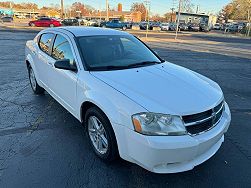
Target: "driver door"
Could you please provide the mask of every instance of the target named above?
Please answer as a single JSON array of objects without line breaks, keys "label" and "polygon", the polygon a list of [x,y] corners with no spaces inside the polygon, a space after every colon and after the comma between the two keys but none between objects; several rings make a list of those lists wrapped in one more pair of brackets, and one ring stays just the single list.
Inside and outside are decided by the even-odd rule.
[{"label": "driver door", "polygon": [[50,66],[51,64],[50,69],[48,72],[49,75],[48,78],[49,89],[51,93],[61,104],[67,108],[70,112],[75,113],[76,107],[76,91],[78,76],[77,72],[72,71],[68,70],[58,69],[54,67],[54,63],[58,60],[67,59],[69,59],[71,64],[75,66],[76,66],[75,59],[76,59],[72,49],[71,44],[67,39],[66,36],[60,35],[62,34],[57,34],[53,44],[51,56],[49,60],[48,59]]}]

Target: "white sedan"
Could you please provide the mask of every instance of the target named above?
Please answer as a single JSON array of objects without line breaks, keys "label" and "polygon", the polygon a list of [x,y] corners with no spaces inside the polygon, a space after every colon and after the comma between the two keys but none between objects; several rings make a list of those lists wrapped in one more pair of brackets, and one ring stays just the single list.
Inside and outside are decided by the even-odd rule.
[{"label": "white sedan", "polygon": [[164,31],[168,31],[169,29],[169,23],[162,23],[160,26],[161,30]]},{"label": "white sedan", "polygon": [[131,162],[135,163],[148,170],[157,173],[172,173],[190,170],[207,160],[215,154],[224,140],[224,134],[228,129],[231,118],[230,111],[219,86],[213,81],[195,72],[165,61],[140,40],[130,34],[121,31],[99,28],[65,27],[52,28],[41,31],[34,39],[26,42],[26,60],[31,86],[35,94],[43,94],[45,90],[85,126],[89,141],[96,155],[105,161],[112,161],[119,157]]}]

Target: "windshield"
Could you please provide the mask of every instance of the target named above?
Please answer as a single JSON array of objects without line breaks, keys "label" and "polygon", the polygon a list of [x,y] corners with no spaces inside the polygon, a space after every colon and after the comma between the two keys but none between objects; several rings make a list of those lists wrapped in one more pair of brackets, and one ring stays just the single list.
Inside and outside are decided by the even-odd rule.
[{"label": "windshield", "polygon": [[78,39],[80,48],[80,52],[81,51],[88,69],[91,70],[103,70],[120,69],[133,68],[141,66],[147,66],[159,63],[162,61],[148,49],[144,44],[134,37],[130,35],[109,35],[107,36],[95,36],[79,37]]}]

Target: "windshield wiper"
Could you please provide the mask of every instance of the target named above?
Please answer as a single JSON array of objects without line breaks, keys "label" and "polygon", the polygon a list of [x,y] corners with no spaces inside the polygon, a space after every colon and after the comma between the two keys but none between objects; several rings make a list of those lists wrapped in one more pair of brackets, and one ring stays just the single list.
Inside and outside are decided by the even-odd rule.
[{"label": "windshield wiper", "polygon": [[118,70],[128,68],[127,66],[101,66],[99,67],[90,67],[89,70],[92,71],[97,71],[112,70]]},{"label": "windshield wiper", "polygon": [[142,62],[141,62],[133,64],[128,65],[127,67],[131,68],[144,66],[147,65],[153,65],[162,63],[162,60],[161,62],[155,61],[144,61]]},{"label": "windshield wiper", "polygon": [[115,70],[119,70],[131,68],[135,68],[144,66],[148,65],[152,65],[159,64],[164,62],[166,61],[157,62],[159,61],[143,61],[143,62],[127,65],[118,66],[114,65],[105,66],[95,67],[91,67],[90,66],[89,71],[102,71]]}]

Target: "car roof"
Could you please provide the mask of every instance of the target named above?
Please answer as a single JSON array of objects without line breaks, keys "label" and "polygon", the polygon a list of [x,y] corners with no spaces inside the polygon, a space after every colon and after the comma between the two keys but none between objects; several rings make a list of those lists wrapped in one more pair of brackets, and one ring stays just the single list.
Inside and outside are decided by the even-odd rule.
[{"label": "car roof", "polygon": [[128,33],[112,29],[102,28],[97,27],[93,27],[75,26],[66,26],[68,27],[63,27],[53,28],[47,29],[51,31],[56,31],[65,30],[71,33],[77,37],[84,36],[89,36],[106,35],[129,35]]}]

